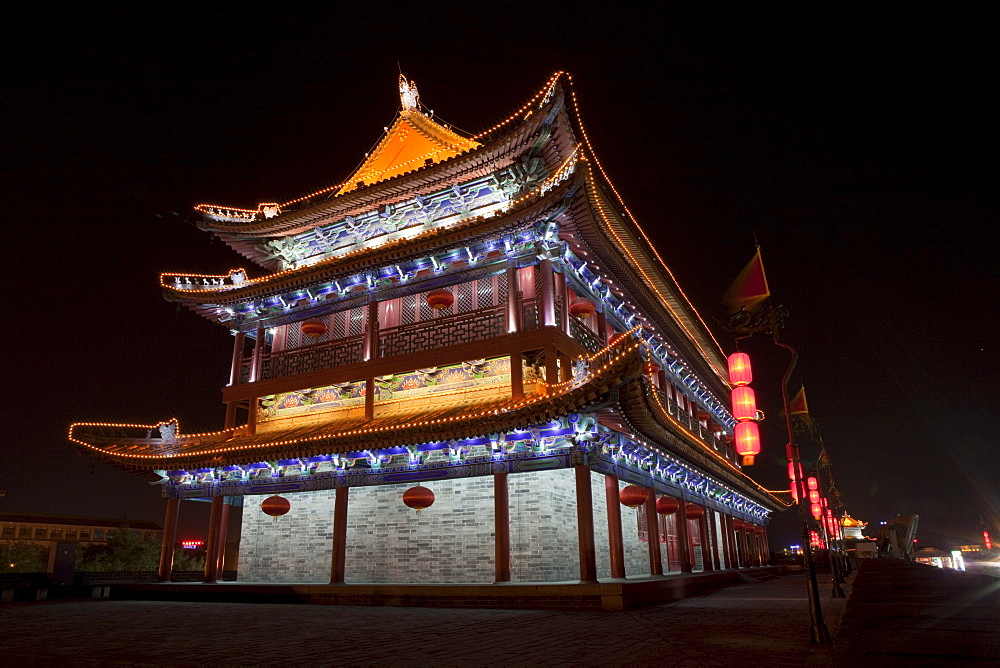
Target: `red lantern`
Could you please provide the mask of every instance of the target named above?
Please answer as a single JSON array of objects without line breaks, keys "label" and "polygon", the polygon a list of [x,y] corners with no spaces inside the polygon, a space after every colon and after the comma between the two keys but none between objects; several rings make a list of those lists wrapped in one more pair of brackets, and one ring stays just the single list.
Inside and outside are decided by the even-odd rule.
[{"label": "red lantern", "polygon": [[263,501],[261,505],[261,511],[268,515],[276,518],[289,512],[290,508],[290,502],[285,498],[278,496],[271,496]]},{"label": "red lantern", "polygon": [[445,288],[432,290],[427,294],[426,299],[427,305],[436,310],[441,310],[449,308],[454,304],[454,294],[451,289]]},{"label": "red lantern", "polygon": [[798,465],[797,470],[797,476],[796,473],[796,468],[794,462],[788,462],[788,476],[791,481],[802,480],[803,476],[803,468],[800,462]]},{"label": "red lantern", "polygon": [[685,507],[686,518],[689,520],[697,520],[702,518],[705,513],[704,507],[693,503],[687,503]]},{"label": "red lantern", "polygon": [[402,498],[405,505],[418,511],[428,508],[435,502],[435,495],[429,488],[418,486],[407,489],[404,493]]},{"label": "red lantern", "polygon": [[737,352],[728,357],[728,372],[730,383],[736,386],[741,386],[749,384],[752,380],[752,373],[749,356],[745,353]]},{"label": "red lantern", "polygon": [[572,301],[569,307],[569,314],[580,319],[586,318],[592,315],[596,312],[596,307],[590,300],[580,297],[578,297]]},{"label": "red lantern", "polygon": [[820,496],[818,490],[809,490],[809,497],[810,503],[820,503]]},{"label": "red lantern", "polygon": [[754,390],[748,386],[740,386],[732,389],[732,401],[733,417],[738,420],[753,420],[757,415],[757,410]]},{"label": "red lantern", "polygon": [[650,489],[634,485],[630,485],[620,490],[620,503],[630,508],[636,508],[646,502]]},{"label": "red lantern", "polygon": [[726,443],[732,443],[734,440],[734,435],[727,432],[722,434],[721,439]]},{"label": "red lantern", "polygon": [[698,410],[697,415],[698,420],[707,422],[711,418],[711,414],[703,410]]},{"label": "red lantern", "polygon": [[818,481],[816,477],[810,476],[806,480],[809,491],[818,490]]},{"label": "red lantern", "polygon": [[719,434],[724,432],[725,428],[720,424],[714,421],[711,425],[711,431],[715,434]]},{"label": "red lantern", "polygon": [[322,319],[310,319],[303,322],[301,326],[301,332],[305,335],[311,338],[318,338],[327,332],[327,325]]},{"label": "red lantern", "polygon": [[670,515],[676,512],[679,508],[679,501],[672,497],[666,496],[662,496],[656,499],[656,512],[661,515]]},{"label": "red lantern", "polygon": [[743,457],[743,466],[751,466],[754,462],[754,456],[760,453],[761,449],[759,430],[757,423],[752,421],[745,421],[737,424],[735,428],[735,440],[736,444],[735,449],[737,453]]},{"label": "red lantern", "polygon": [[800,498],[804,498],[805,496],[804,490],[802,482],[796,482],[792,481],[790,485],[790,491],[792,498],[795,502],[798,502]]},{"label": "red lantern", "polygon": [[819,520],[822,515],[822,506],[818,503],[811,503],[810,507],[812,516],[816,519]]}]

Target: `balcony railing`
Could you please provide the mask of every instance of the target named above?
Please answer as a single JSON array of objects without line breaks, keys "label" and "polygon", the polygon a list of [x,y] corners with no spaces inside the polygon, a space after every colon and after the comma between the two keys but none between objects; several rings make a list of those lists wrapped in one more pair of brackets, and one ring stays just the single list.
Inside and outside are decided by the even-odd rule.
[{"label": "balcony railing", "polygon": [[[260,379],[267,379],[293,375],[318,369],[362,362],[363,336],[358,335],[273,353],[265,353],[262,358]],[[251,357],[244,357],[241,366],[240,382],[249,382],[250,376]]]},{"label": "balcony railing", "polygon": [[503,335],[505,330],[504,306],[498,306],[462,313],[456,315],[431,319],[379,331],[379,344],[380,358],[423,351],[436,348],[492,338]]},{"label": "balcony railing", "polygon": [[570,326],[570,335],[589,352],[594,353],[601,349],[603,346],[599,338],[586,324],[575,318],[570,318],[569,324]]},{"label": "balcony railing", "polygon": [[698,420],[680,408],[674,400],[668,396],[659,388],[653,387],[653,391],[658,395],[660,402],[667,410],[668,414],[700,440],[729,459],[733,457],[732,449],[719,439],[708,429],[702,426]]},{"label": "balcony railing", "polygon": [[[507,334],[506,307],[501,305],[379,330],[379,358],[409,354],[447,346],[491,339]],[[262,355],[260,379],[269,379],[362,362],[364,334]],[[540,326],[536,300],[530,299],[523,302],[523,330],[533,330]],[[252,356],[242,358],[239,383],[250,382]],[[590,333],[594,343],[588,349],[595,351],[599,348],[596,336]]]}]

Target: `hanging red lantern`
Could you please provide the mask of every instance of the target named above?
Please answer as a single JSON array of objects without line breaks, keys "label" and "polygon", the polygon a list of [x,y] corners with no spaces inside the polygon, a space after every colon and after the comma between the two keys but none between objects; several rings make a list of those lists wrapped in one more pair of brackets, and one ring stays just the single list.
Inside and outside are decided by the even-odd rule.
[{"label": "hanging red lantern", "polygon": [[441,310],[449,308],[454,304],[454,294],[451,289],[445,288],[439,288],[431,291],[427,293],[426,299],[427,305],[436,310]]},{"label": "hanging red lantern", "polygon": [[429,489],[420,485],[407,489],[404,493],[402,499],[404,504],[409,507],[418,511],[428,508],[435,502],[435,494]]},{"label": "hanging red lantern", "polygon": [[705,511],[704,507],[693,503],[687,503],[685,506],[685,512],[687,520],[696,520],[701,519],[705,515]]},{"label": "hanging red lantern", "polygon": [[787,466],[788,466],[788,475],[790,480],[794,481],[803,479],[803,468],[800,462],[797,467],[797,475],[796,472],[796,467],[793,462],[789,462]]},{"label": "hanging red lantern", "polygon": [[571,302],[569,308],[570,315],[582,319],[586,318],[592,315],[596,312],[596,307],[589,299],[578,297]]},{"label": "hanging red lantern", "polygon": [[649,495],[649,489],[633,485],[629,485],[621,490],[619,495],[621,504],[631,508],[636,508],[645,503]]},{"label": "hanging red lantern", "polygon": [[801,481],[797,482],[790,482],[790,491],[792,498],[795,502],[798,502],[800,498],[805,498],[806,495],[804,489],[804,485]]},{"label": "hanging red lantern", "polygon": [[811,503],[810,509],[812,515],[815,519],[819,520],[822,515],[822,506],[818,503]]},{"label": "hanging red lantern", "polygon": [[808,489],[811,491],[818,490],[818,481],[816,477],[811,476],[806,479]]},{"label": "hanging red lantern", "polygon": [[699,421],[707,421],[711,418],[711,414],[705,410],[699,409],[697,412],[697,417]]},{"label": "hanging red lantern", "polygon": [[272,496],[261,502],[261,511],[268,515],[276,518],[289,512],[290,508],[290,502],[285,498],[278,496]]},{"label": "hanging red lantern", "polygon": [[726,432],[724,432],[721,437],[721,440],[726,443],[732,443],[734,440],[734,435],[730,433]]},{"label": "hanging red lantern", "polygon": [[647,361],[644,365],[644,373],[647,375],[656,375],[660,371],[660,367],[652,361]]},{"label": "hanging red lantern", "polygon": [[749,466],[753,465],[755,455],[759,454],[761,450],[759,429],[757,423],[752,421],[744,421],[738,423],[735,428],[735,449],[737,453],[743,457],[743,466]]},{"label": "hanging red lantern", "polygon": [[710,426],[713,433],[717,435],[722,433],[726,429],[722,425],[716,422],[712,422]]},{"label": "hanging red lantern", "polygon": [[732,400],[733,417],[738,420],[753,420],[757,415],[757,410],[754,390],[748,386],[738,386],[733,389],[731,394]]},{"label": "hanging red lantern", "polygon": [[680,504],[678,499],[668,496],[660,496],[656,501],[656,512],[661,515],[670,515],[676,512],[679,508]]},{"label": "hanging red lantern", "polygon": [[815,490],[810,490],[808,495],[810,503],[819,503],[820,499],[819,491]]},{"label": "hanging red lantern", "polygon": [[327,332],[327,325],[323,320],[314,318],[304,321],[301,326],[301,332],[305,335],[311,338],[318,338]]},{"label": "hanging red lantern", "polygon": [[749,384],[752,380],[752,373],[749,356],[745,353],[737,352],[728,357],[728,372],[730,383],[736,386],[741,386]]}]

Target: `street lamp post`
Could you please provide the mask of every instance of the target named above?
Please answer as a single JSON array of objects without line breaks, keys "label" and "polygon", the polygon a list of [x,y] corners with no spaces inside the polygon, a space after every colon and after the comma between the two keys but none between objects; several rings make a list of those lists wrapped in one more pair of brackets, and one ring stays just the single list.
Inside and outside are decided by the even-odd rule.
[{"label": "street lamp post", "polygon": [[[787,387],[798,360],[797,349],[779,340],[780,332],[788,315],[787,310],[782,306],[773,307],[768,303],[761,303],[752,312],[742,308],[731,316],[726,326],[729,331],[741,334],[741,338],[748,338],[757,332],[770,335],[775,345],[789,351],[791,357],[782,380],[780,389],[784,410],[788,442],[786,448],[786,456],[796,471],[802,471],[800,453],[795,437],[790,411]],[[825,624],[821,607],[815,566],[809,533],[808,516],[806,512],[807,496],[798,493],[797,504],[801,527],[804,563],[806,569],[810,619],[810,634],[812,642],[828,644],[831,640],[829,632]]]}]

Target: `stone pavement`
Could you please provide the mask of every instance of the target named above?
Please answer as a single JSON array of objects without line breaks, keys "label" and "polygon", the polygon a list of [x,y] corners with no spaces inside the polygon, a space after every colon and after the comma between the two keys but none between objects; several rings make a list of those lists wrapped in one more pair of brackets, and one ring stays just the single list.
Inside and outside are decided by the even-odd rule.
[{"label": "stone pavement", "polygon": [[941,665],[1000,665],[1000,578],[959,572],[890,559],[863,561],[853,583],[853,589],[834,648],[835,665],[848,667],[863,665],[893,666],[902,665],[934,666]]},{"label": "stone pavement", "polygon": [[[3,648],[0,654],[6,665],[256,666],[321,665],[526,665],[786,666],[829,665],[827,651],[809,645],[805,578],[800,574],[760,582],[739,584],[701,596],[639,610],[570,612],[562,611],[375,607],[106,600],[12,604],[0,608]],[[821,579],[822,600],[832,632],[844,607],[844,599],[829,599],[828,577]]]}]

